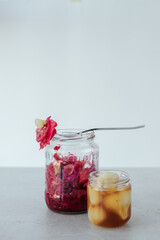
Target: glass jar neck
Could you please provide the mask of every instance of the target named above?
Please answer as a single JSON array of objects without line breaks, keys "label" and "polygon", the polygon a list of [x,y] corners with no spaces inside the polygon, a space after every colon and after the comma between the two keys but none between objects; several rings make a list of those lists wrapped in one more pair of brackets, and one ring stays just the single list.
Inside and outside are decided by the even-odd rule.
[{"label": "glass jar neck", "polygon": [[91,173],[89,178],[89,182],[91,186],[97,186],[98,188],[102,188],[102,190],[109,188],[122,188],[129,184],[130,183],[130,179],[128,174],[124,171],[118,170],[106,170],[102,171],[103,170],[99,171],[95,171]]},{"label": "glass jar neck", "polygon": [[81,129],[59,129],[55,135],[52,139],[51,142],[57,141],[64,142],[75,142],[75,143],[80,141],[83,142],[81,141],[85,142],[83,141],[89,141],[93,140],[95,136],[94,131],[91,131],[86,133],[82,133],[83,130]]}]

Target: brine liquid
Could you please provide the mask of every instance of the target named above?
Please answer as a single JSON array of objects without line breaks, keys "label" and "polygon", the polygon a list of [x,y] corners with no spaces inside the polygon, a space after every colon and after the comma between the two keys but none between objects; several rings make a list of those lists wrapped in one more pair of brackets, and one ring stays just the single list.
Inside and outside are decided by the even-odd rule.
[{"label": "brine liquid", "polygon": [[116,227],[120,226],[124,224],[130,219],[131,215],[131,186],[130,184],[121,189],[115,188],[111,188],[107,190],[98,190],[94,188],[95,187],[88,184],[87,191],[87,205],[88,217],[91,222],[97,225],[105,227]]}]

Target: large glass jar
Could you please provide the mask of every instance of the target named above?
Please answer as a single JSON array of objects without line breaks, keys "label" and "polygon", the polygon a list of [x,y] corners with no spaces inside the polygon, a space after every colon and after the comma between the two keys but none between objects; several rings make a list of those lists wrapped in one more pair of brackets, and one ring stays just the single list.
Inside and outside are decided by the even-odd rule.
[{"label": "large glass jar", "polygon": [[50,144],[46,148],[46,178],[45,197],[47,206],[52,210],[59,212],[72,213],[85,212],[87,209],[87,186],[89,175],[92,171],[98,170],[99,148],[97,144],[93,141],[95,136],[93,131],[91,132],[80,134],[75,134],[80,130],[62,130],[57,132],[57,134],[52,139]]}]

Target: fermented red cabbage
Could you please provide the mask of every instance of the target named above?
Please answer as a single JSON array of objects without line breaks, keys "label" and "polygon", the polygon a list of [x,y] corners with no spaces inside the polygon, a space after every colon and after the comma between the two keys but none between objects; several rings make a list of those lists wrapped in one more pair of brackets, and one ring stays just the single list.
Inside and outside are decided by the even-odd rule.
[{"label": "fermented red cabbage", "polygon": [[87,207],[87,193],[86,189],[88,181],[89,174],[95,170],[95,166],[94,161],[90,162],[86,156],[81,160],[77,157],[72,154],[63,157],[59,155],[57,151],[54,155],[54,160],[50,164],[46,166],[46,187],[45,196],[46,202],[48,206],[51,210],[62,212],[79,212],[86,211]]}]

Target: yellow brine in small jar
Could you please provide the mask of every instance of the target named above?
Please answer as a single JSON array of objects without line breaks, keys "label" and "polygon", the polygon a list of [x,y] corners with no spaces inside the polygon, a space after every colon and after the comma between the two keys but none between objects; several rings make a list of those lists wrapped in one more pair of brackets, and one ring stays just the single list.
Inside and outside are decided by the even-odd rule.
[{"label": "yellow brine in small jar", "polygon": [[131,188],[130,179],[127,173],[123,171],[115,170],[107,170],[105,171],[93,172],[90,174],[89,181],[87,188],[87,205],[88,217],[91,222],[97,225],[104,227],[118,227],[126,223],[130,219],[131,215]]}]

